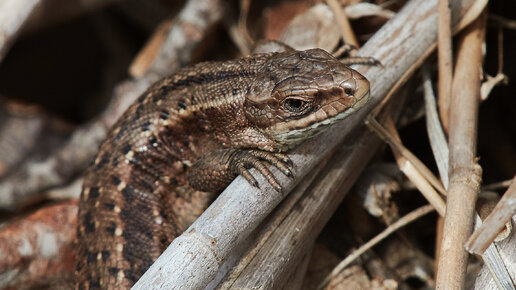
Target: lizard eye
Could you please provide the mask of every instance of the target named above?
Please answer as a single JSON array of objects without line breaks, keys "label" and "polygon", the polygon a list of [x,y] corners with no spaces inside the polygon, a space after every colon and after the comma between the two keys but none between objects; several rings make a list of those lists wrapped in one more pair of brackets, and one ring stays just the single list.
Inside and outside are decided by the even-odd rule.
[{"label": "lizard eye", "polygon": [[353,96],[355,92],[352,88],[345,88],[344,91],[348,96]]},{"label": "lizard eye", "polygon": [[297,98],[289,98],[285,100],[284,105],[286,109],[290,111],[295,113],[299,113],[303,111],[307,108],[308,102],[305,101]]}]

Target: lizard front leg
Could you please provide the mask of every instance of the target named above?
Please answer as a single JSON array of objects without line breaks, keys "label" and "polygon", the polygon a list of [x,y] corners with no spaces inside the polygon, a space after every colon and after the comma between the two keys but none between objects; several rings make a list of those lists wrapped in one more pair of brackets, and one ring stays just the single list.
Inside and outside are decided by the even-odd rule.
[{"label": "lizard front leg", "polygon": [[290,160],[285,154],[275,153],[253,149],[231,149],[221,149],[213,151],[205,155],[192,165],[187,174],[187,178],[189,185],[198,190],[210,192],[218,192],[224,189],[237,175],[241,175],[253,186],[259,187],[258,183],[249,171],[250,168],[255,168],[263,175],[271,186],[278,191],[281,191],[281,187],[270,170],[267,165],[270,164],[278,168],[281,172],[290,177],[292,176],[291,168],[292,164]]}]

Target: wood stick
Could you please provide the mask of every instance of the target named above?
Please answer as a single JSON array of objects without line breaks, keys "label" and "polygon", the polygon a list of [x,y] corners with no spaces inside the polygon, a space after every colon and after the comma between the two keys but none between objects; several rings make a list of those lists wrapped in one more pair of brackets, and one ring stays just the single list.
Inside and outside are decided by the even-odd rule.
[{"label": "wood stick", "polygon": [[340,27],[343,39],[346,44],[349,44],[355,47],[359,47],[358,41],[350,25],[349,20],[340,3],[336,0],[326,0],[327,4],[331,8]]},{"label": "wood stick", "polygon": [[269,289],[285,289],[286,277],[290,276],[303,255],[310,250],[320,232],[349,191],[353,184],[381,144],[380,140],[374,136],[373,132],[361,129],[358,135],[353,134],[352,140],[348,140],[332,157],[329,163],[310,188],[296,205],[296,209],[289,214],[260,249],[257,254],[234,281],[228,281],[220,289],[256,289],[266,281]]},{"label": "wood stick", "polygon": [[480,168],[476,162],[476,147],[478,106],[480,98],[480,78],[482,59],[482,46],[484,38],[486,13],[485,13],[464,30],[460,36],[458,48],[457,63],[453,85],[450,112],[450,184],[447,196],[447,204],[443,230],[443,236],[436,282],[436,289],[462,289],[464,285],[468,255],[464,248],[464,244],[472,231],[475,208],[481,177]]}]

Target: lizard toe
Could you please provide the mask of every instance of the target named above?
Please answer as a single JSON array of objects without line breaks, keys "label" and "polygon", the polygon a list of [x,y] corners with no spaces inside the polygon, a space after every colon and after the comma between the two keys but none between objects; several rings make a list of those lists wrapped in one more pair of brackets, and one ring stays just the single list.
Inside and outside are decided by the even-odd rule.
[{"label": "lizard toe", "polygon": [[235,173],[241,175],[252,185],[259,188],[258,183],[249,171],[250,168],[255,168],[277,192],[283,190],[274,176],[274,175],[270,170],[267,165],[269,163],[273,165],[286,175],[292,175],[291,171],[286,164],[272,153],[258,150],[242,150],[237,152],[239,153],[233,155],[233,166]]},{"label": "lizard toe", "polygon": [[256,157],[257,157],[269,163],[277,168],[284,174],[289,177],[293,177],[292,169],[293,163],[287,155],[279,153],[273,153],[265,151],[257,150],[250,150],[249,153]]}]

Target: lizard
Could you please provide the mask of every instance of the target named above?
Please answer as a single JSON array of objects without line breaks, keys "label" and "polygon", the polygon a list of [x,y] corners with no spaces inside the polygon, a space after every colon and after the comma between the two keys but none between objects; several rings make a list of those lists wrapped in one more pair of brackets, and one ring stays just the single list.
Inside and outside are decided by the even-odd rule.
[{"label": "lizard", "polygon": [[79,203],[76,264],[76,288],[81,289],[130,288],[169,244],[189,226],[209,204],[237,175],[241,175],[253,186],[260,186],[248,169],[255,168],[275,190],[281,191],[281,187],[268,167],[274,166],[287,176],[292,176],[292,163],[285,153],[303,141],[314,136],[362,107],[369,98],[369,83],[366,78],[322,49],[299,51],[290,49],[280,52],[262,53],[224,62],[205,62],[186,67],[154,84],[136,100],[117,121],[101,144],[97,155],[85,175]]}]

